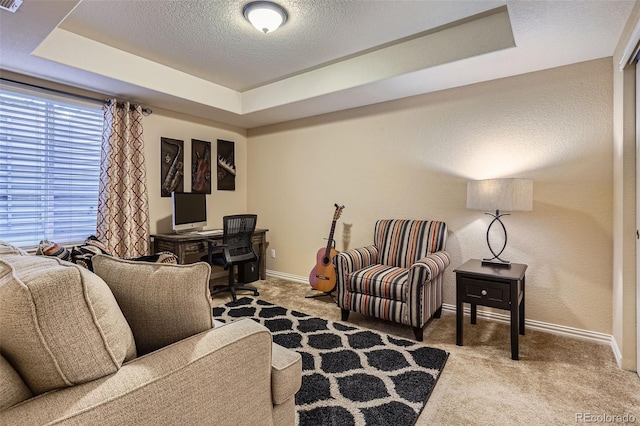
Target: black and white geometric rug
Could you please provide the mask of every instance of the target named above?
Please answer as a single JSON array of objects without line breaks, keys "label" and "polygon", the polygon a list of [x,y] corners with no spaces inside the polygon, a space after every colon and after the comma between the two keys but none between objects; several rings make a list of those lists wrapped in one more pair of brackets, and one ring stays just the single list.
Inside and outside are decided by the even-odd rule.
[{"label": "black and white geometric rug", "polygon": [[247,316],[266,326],[272,333],[274,342],[301,353],[303,365],[303,377],[301,389],[296,395],[297,424],[303,426],[336,425],[413,425],[424,407],[447,360],[448,353],[442,350],[425,346],[421,343],[315,317],[250,297],[244,297],[213,309],[215,319],[226,322]]}]

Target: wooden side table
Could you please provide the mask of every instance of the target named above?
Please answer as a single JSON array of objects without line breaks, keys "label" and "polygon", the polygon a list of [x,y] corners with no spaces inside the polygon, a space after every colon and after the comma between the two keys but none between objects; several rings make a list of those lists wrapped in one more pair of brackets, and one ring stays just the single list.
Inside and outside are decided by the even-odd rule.
[{"label": "wooden side table", "polygon": [[528,266],[524,264],[512,264],[508,267],[502,266],[484,266],[480,260],[472,259],[455,269],[456,277],[456,345],[463,346],[463,303],[469,303],[471,308],[471,324],[476,324],[477,316],[477,305],[509,310],[511,327],[511,351],[513,360],[519,360],[518,348],[518,335],[525,335],[525,272]]}]

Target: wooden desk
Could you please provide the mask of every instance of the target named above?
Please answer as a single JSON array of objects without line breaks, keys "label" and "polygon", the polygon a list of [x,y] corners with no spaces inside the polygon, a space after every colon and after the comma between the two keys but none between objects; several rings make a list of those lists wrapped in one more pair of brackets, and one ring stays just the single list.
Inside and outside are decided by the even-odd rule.
[{"label": "wooden desk", "polygon": [[[151,235],[152,241],[152,250],[154,254],[163,251],[169,251],[175,254],[178,258],[178,262],[182,264],[187,263],[187,258],[189,255],[206,254],[208,249],[206,240],[209,239],[222,241],[223,237],[222,233],[206,235],[200,235],[196,233],[189,234],[157,234]],[[252,240],[254,244],[258,246],[258,250],[260,267],[260,280],[266,279],[266,233],[269,229],[255,229]]]},{"label": "wooden desk", "polygon": [[476,324],[477,314],[477,305],[491,307],[510,311],[511,335],[511,351],[513,360],[519,360],[518,336],[525,334],[525,272],[528,265],[511,263],[510,267],[495,267],[482,265],[481,261],[472,259],[455,269],[456,277],[456,345],[463,346],[463,303],[469,303],[471,308],[471,324]]}]

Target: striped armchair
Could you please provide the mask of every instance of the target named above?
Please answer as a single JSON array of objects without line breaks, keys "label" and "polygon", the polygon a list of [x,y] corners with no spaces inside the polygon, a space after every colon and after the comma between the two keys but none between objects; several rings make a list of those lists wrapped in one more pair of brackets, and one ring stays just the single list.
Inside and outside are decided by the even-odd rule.
[{"label": "striped armchair", "polygon": [[422,342],[424,326],[431,317],[440,318],[442,307],[442,287],[444,271],[450,263],[449,255],[445,250],[447,235],[447,224],[439,221],[409,220],[378,220],[375,225],[374,244],[366,247],[348,250],[340,253],[334,258],[337,274],[338,304],[342,311],[342,320],[347,321],[351,311],[412,326],[417,340]]}]

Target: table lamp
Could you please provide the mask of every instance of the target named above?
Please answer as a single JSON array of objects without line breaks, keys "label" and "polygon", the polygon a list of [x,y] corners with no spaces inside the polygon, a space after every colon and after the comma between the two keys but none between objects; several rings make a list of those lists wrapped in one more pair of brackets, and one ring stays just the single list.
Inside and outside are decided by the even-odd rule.
[{"label": "table lamp", "polygon": [[[509,214],[500,211],[531,211],[533,200],[533,182],[527,179],[507,178],[473,181],[468,181],[467,186],[467,209],[496,211],[494,213],[485,212],[493,218],[487,230],[486,238],[488,246],[493,258],[481,260],[483,265],[502,266],[509,266],[511,261],[503,260],[500,256],[506,247],[507,241],[507,231],[500,218]],[[501,226],[504,233],[504,244],[498,253],[492,248],[489,237],[491,228],[496,222]]]}]

